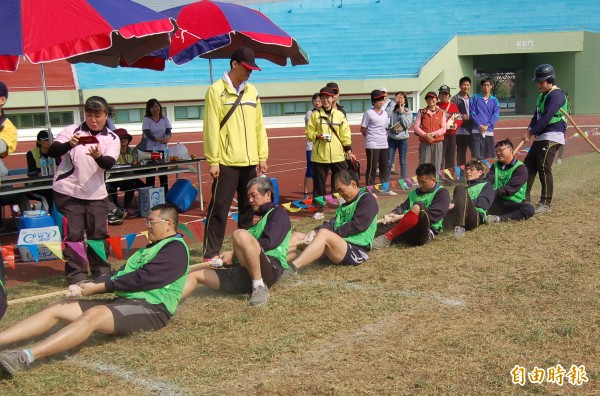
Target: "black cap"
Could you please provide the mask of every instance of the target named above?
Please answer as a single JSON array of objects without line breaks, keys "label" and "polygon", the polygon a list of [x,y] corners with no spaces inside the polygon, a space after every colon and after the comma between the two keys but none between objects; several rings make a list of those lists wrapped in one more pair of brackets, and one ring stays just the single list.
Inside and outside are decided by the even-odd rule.
[{"label": "black cap", "polygon": [[534,75],[533,82],[542,82],[547,80],[550,78],[556,78],[555,72],[553,66],[549,64],[543,64],[539,66],[535,69]]},{"label": "black cap", "polygon": [[0,82],[0,97],[4,97],[8,98],[8,89],[6,85],[1,81]]},{"label": "black cap", "polygon": [[339,88],[337,83],[333,82],[328,82],[330,83],[327,83],[326,87],[331,88],[334,92],[336,94],[340,93],[339,92]]},{"label": "black cap", "polygon": [[250,70],[256,70],[260,71],[261,69],[256,65],[255,60],[255,55],[253,50],[248,47],[242,46],[235,50],[231,57],[231,60],[240,63],[246,68]]},{"label": "black cap", "polygon": [[37,140],[43,141],[48,140],[49,140],[49,136],[48,131],[44,130],[41,130],[37,135]]},{"label": "black cap", "polygon": [[324,95],[333,97],[335,94],[333,88],[329,87],[325,87],[320,89],[319,94],[320,96]]},{"label": "black cap", "polygon": [[442,85],[439,89],[439,93],[446,92],[444,93],[450,94],[450,88],[446,85]]},{"label": "black cap", "polygon": [[374,101],[385,97],[385,93],[383,91],[376,89],[371,92],[371,101],[374,102]]}]

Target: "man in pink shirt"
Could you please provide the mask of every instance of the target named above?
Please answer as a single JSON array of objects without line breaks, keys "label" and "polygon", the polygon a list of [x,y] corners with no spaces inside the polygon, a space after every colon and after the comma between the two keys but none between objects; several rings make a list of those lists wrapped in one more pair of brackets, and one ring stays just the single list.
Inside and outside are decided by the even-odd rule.
[{"label": "man in pink shirt", "polygon": [[432,163],[437,170],[441,169],[443,154],[443,142],[446,131],[446,121],[445,112],[437,106],[438,95],[435,92],[431,91],[426,94],[425,99],[427,103],[427,107],[419,111],[413,126],[415,134],[419,137],[419,165],[425,163]]}]

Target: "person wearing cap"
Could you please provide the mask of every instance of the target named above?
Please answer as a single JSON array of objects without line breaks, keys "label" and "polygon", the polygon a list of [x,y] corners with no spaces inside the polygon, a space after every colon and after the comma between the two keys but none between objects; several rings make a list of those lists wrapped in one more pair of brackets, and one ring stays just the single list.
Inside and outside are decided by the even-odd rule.
[{"label": "person wearing cap", "polygon": [[[326,182],[330,169],[333,181],[338,172],[347,168],[346,158],[357,160],[352,152],[350,127],[346,118],[342,112],[333,107],[333,103],[335,94],[333,88],[325,87],[319,91],[322,106],[319,110],[313,111],[305,130],[305,134],[308,140],[314,143],[311,160],[313,168],[313,197],[321,197],[326,195]],[[323,206],[313,199],[313,203],[317,208],[314,219],[324,219]]]},{"label": "person wearing cap", "polygon": [[344,108],[339,102],[339,87],[337,83],[333,82],[329,82],[325,86],[332,89],[334,93],[333,102],[333,108],[337,109],[343,113],[344,117],[347,117],[347,114]]},{"label": "person wearing cap", "polygon": [[473,95],[470,101],[470,117],[473,121],[471,137],[471,153],[473,158],[477,159],[492,158],[494,155],[494,129],[500,114],[500,108],[498,99],[491,93],[493,83],[491,78],[486,77],[480,81],[481,93]]},{"label": "person wearing cap", "polygon": [[[366,146],[367,168],[365,174],[366,186],[373,186],[376,178],[376,170],[378,167],[381,184],[389,182],[389,178],[387,170],[388,162],[388,154],[387,129],[389,117],[387,112],[383,108],[386,98],[382,91],[376,89],[371,92],[370,97],[373,106],[364,113],[362,119],[360,129],[361,134],[366,138]],[[381,192],[386,195],[398,195],[388,187]]]},{"label": "person wearing cap", "polygon": [[255,55],[251,48],[241,46],[234,51],[230,60],[230,70],[224,73],[223,77],[211,85],[206,93],[205,102],[203,139],[204,155],[209,166],[209,173],[213,178],[211,200],[207,211],[203,250],[204,260],[210,260],[220,252],[223,243],[229,209],[237,191],[239,212],[238,229],[249,229],[253,224],[253,211],[246,195],[247,183],[257,176],[257,166],[259,172],[264,173],[268,170],[267,162],[269,153],[267,135],[263,119],[261,102],[256,88],[247,82],[252,72],[260,69],[255,62]]},{"label": "person wearing cap", "polygon": [[[311,159],[312,157],[313,142],[307,139],[306,142],[306,158],[307,162],[305,175],[304,182],[304,192],[303,199],[309,199],[308,189],[313,179],[313,172]],[[305,129],[308,124],[312,112],[316,111],[321,108],[321,101],[319,93],[314,93],[312,97],[313,108],[306,113],[305,118]]]},{"label": "person wearing cap", "polygon": [[[110,192],[110,197],[115,206],[119,207],[117,191],[120,189],[124,194],[124,203],[123,207],[126,212],[128,217],[137,217],[139,212],[130,207],[133,200],[135,191],[147,185],[141,179],[129,179],[120,181],[107,183],[107,187]],[[133,138],[126,129],[122,128],[114,129],[114,133],[119,137],[120,145],[120,151],[119,156],[117,159],[117,164],[122,165],[131,165],[133,162],[133,148],[129,146]]]},{"label": "person wearing cap", "polygon": [[399,153],[400,173],[402,179],[407,177],[406,155],[408,150],[409,128],[412,122],[412,114],[408,106],[407,95],[403,92],[399,92],[395,94],[396,103],[390,115],[390,121],[387,129],[388,153],[388,165],[387,170],[388,180],[392,173],[394,164],[396,149]]},{"label": "person wearing cap", "polygon": [[553,181],[552,166],[556,153],[565,143],[565,137],[567,126],[566,116],[562,111],[569,112],[569,103],[566,95],[555,83],[556,74],[552,65],[542,64],[535,69],[533,82],[535,82],[540,93],[536,101],[536,108],[526,133],[523,137],[524,141],[534,140],[528,153],[523,162],[528,170],[528,179],[526,195],[526,201],[531,202],[531,190],[537,175],[539,175],[541,190],[540,200],[536,207],[535,214],[542,214],[550,211],[553,195]]},{"label": "person wearing cap", "polygon": [[446,119],[446,131],[443,142],[443,160],[441,169],[446,169],[450,168],[452,172],[456,165],[456,137],[457,129],[461,126],[462,122],[459,110],[455,104],[449,101],[450,97],[450,88],[446,85],[442,85],[439,89],[439,99],[438,106],[445,111]]},{"label": "person wearing cap", "polygon": [[[50,157],[48,153],[50,145],[48,130],[41,130],[37,135],[36,142],[36,146],[31,150],[26,153],[28,172],[28,176],[31,177],[39,176],[42,172],[42,162],[48,165],[48,169],[52,169],[52,163],[54,159]],[[39,199],[43,197],[47,204],[45,210],[50,211],[53,201],[53,193],[51,189],[44,190],[40,190],[29,194],[33,199]]]},{"label": "person wearing cap", "polygon": [[419,164],[432,163],[438,171],[442,166],[443,147],[443,142],[446,129],[446,121],[445,112],[437,106],[438,95],[435,92],[431,91],[426,94],[425,99],[428,105],[418,112],[414,125],[414,132],[419,138]]},{"label": "person wearing cap", "polygon": [[395,103],[390,99],[389,100],[387,89],[384,85],[379,89],[384,95],[385,99],[382,107],[384,111],[390,115],[394,107]]},{"label": "person wearing cap", "polygon": [[451,102],[455,104],[459,110],[461,116],[462,122],[456,133],[457,157],[457,165],[465,165],[467,161],[466,158],[466,153],[470,146],[471,142],[472,121],[470,118],[470,97],[469,92],[471,85],[471,79],[465,76],[460,79],[459,82],[460,91],[451,98]]}]

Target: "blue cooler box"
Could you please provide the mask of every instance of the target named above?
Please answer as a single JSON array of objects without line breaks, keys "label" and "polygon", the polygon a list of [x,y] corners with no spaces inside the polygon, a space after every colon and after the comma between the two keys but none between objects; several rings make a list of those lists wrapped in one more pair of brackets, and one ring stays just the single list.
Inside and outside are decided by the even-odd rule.
[{"label": "blue cooler box", "polygon": [[169,190],[166,197],[166,201],[176,206],[180,212],[184,212],[188,210],[194,201],[198,194],[198,190],[194,187],[190,181],[186,179],[181,179],[174,183],[173,185]]},{"label": "blue cooler box", "polygon": [[19,230],[25,229],[51,227],[55,225],[54,221],[49,214],[39,215],[40,216],[31,217],[21,216],[19,219]]},{"label": "blue cooler box", "polygon": [[271,177],[267,178],[270,180],[273,186],[274,194],[273,199],[273,203],[276,205],[280,204],[279,203],[279,189],[278,180],[275,178]]}]

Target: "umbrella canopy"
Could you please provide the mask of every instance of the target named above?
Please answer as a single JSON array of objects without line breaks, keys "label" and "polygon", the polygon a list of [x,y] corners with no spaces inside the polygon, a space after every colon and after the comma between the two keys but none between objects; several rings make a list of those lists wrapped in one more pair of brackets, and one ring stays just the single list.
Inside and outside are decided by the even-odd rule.
[{"label": "umbrella canopy", "polygon": [[265,59],[282,66],[286,66],[288,57],[292,65],[308,64],[308,57],[295,40],[283,30],[260,12],[240,5],[215,1],[205,0],[163,11],[162,13],[175,19],[180,29],[172,37],[168,55],[177,64],[183,64],[197,57],[217,59],[229,58],[238,47],[243,45],[253,49],[257,58]]},{"label": "umbrella canopy", "polygon": [[25,56],[33,63],[42,63],[65,59],[73,63],[86,62],[116,67],[121,59],[128,63],[133,63],[154,50],[167,46],[170,41],[169,34],[177,28],[174,22],[165,16],[130,0],[13,0],[3,2],[0,20],[0,71],[16,71],[20,56]]}]

